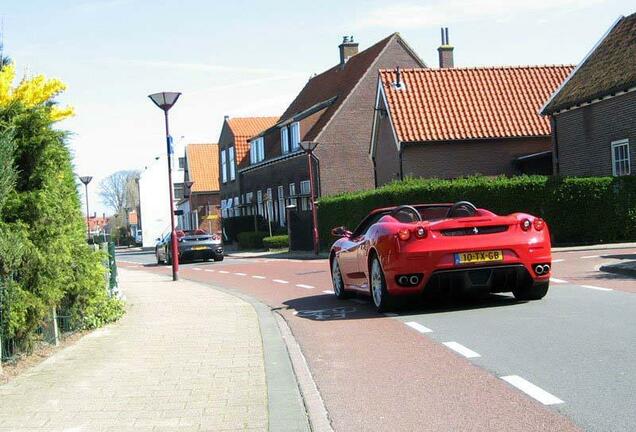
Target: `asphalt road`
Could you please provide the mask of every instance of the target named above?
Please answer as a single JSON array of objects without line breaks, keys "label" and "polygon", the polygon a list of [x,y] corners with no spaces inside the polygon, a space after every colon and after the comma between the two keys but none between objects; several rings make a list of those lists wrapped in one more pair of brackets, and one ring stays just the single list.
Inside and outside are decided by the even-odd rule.
[{"label": "asphalt road", "polygon": [[[274,308],[280,308],[302,349],[327,408],[334,430],[497,430],[542,431],[549,430],[636,431],[636,326],[636,280],[598,272],[599,265],[636,255],[636,249],[554,253],[553,280],[548,296],[541,301],[521,303],[506,295],[495,295],[479,300],[405,305],[393,316],[378,315],[363,297],[340,302],[327,292],[332,289],[326,260],[301,261],[260,258],[245,260],[228,258],[222,263],[195,263],[182,266],[181,276],[250,294]],[[151,254],[119,254],[123,266],[169,274],[170,267],[157,267]]]}]

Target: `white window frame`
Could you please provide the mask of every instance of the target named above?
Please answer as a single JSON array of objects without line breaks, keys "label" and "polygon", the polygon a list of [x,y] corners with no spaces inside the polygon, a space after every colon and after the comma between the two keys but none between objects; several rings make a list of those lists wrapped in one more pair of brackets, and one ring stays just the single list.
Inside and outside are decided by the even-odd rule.
[{"label": "white window frame", "polygon": [[284,186],[280,185],[277,189],[278,197],[277,195],[278,200],[279,212],[279,222],[281,227],[283,227],[286,223],[286,209],[284,195]]},{"label": "white window frame", "polygon": [[291,145],[291,151],[295,151],[299,149],[300,147],[300,124],[299,122],[295,122],[290,125]]},{"label": "white window frame", "polygon": [[266,204],[267,216],[267,220],[270,221],[273,219],[273,205],[272,194],[272,190],[271,188],[267,188],[266,195],[267,199]]},{"label": "white window frame", "polygon": [[233,200],[234,205],[233,206],[233,212],[234,216],[240,216],[239,199],[239,197],[234,197]]},{"label": "white window frame", "polygon": [[289,136],[288,127],[286,126],[280,129],[281,141],[281,150],[282,154],[284,154],[289,153],[290,149],[289,144]]},{"label": "white window frame", "polygon": [[227,216],[226,207],[225,209],[226,203],[225,205],[226,201],[227,200],[223,199],[221,201],[221,216],[224,218],[228,217]]},{"label": "white window frame", "polygon": [[235,149],[233,146],[228,149],[229,171],[230,175],[229,176],[230,180],[232,181],[236,179],[235,160]]},{"label": "white window frame", "polygon": [[221,152],[221,169],[222,183],[227,183],[227,168],[226,151],[224,148]]},{"label": "white window frame", "polygon": [[250,163],[255,164],[263,161],[265,157],[264,152],[264,137],[259,137],[250,142]]},{"label": "white window frame", "polygon": [[264,211],[263,210],[263,197],[262,190],[257,190],[257,209],[258,215],[263,216]]},{"label": "white window frame", "polygon": [[247,208],[247,215],[251,215],[253,214],[252,203],[253,197],[253,193],[251,192],[247,193],[246,194],[246,204],[248,205]]},{"label": "white window frame", "polygon": [[[631,165],[629,143],[629,139],[622,139],[611,142],[611,150],[612,172],[613,176],[623,176],[631,174]],[[620,153],[622,150],[622,156]],[[617,152],[619,153],[617,158]]]},{"label": "white window frame", "polygon": [[297,201],[296,198],[292,198],[296,195],[296,186],[295,182],[289,184],[290,206],[291,205],[297,205]]},{"label": "white window frame", "polygon": [[301,199],[301,210],[306,211],[310,209],[311,209],[311,202],[310,204],[311,199],[309,196],[309,198],[306,196],[310,195],[310,184],[309,180],[304,180],[300,182],[300,194],[304,196]]}]

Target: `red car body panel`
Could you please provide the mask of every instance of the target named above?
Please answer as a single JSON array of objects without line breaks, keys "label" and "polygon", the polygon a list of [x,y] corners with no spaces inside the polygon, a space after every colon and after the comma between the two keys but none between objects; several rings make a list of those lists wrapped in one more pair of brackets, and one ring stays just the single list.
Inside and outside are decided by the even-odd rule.
[{"label": "red car body panel", "polygon": [[[444,218],[437,220],[405,223],[385,214],[393,208],[375,209],[364,221],[377,215],[381,217],[364,232],[341,238],[332,245],[331,259],[337,259],[346,289],[369,293],[369,266],[371,254],[377,254],[386,280],[388,292],[392,295],[422,294],[434,275],[482,269],[513,269],[523,272],[521,266],[533,282],[549,281],[550,271],[539,274],[534,270],[537,265],[551,265],[551,246],[549,228],[540,218],[525,213],[516,213],[505,216],[499,216],[485,209],[477,209],[475,216]],[[486,251],[503,251],[502,261],[461,264],[456,262],[457,254],[464,252],[481,252]],[[397,282],[399,275],[419,275],[419,283],[405,287]],[[410,235],[408,240],[399,239],[399,230],[408,230]],[[419,238],[414,234],[419,227],[425,228],[425,237]],[[419,209],[427,206],[450,207],[450,204],[415,205]],[[492,292],[505,292],[511,289],[494,286]],[[529,229],[525,230],[521,227],[525,219],[531,223]],[[534,224],[535,219],[541,230],[537,229]]]}]

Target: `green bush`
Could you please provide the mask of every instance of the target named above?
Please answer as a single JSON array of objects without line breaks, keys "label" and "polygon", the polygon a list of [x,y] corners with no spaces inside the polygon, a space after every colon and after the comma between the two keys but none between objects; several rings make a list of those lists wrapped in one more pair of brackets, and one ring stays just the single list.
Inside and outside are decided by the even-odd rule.
[{"label": "green bush", "polygon": [[[230,242],[238,241],[238,234],[243,232],[254,231],[255,229],[255,222],[254,220],[255,216],[252,215],[248,216],[238,216],[226,218],[223,219],[223,228],[224,234],[228,237]],[[258,231],[267,231],[267,223],[262,216],[256,215],[256,227]]]},{"label": "green bush", "polygon": [[263,238],[263,246],[268,249],[278,249],[285,248],[289,247],[289,239],[288,235],[278,235],[274,236],[268,237]]},{"label": "green bush", "polygon": [[469,200],[479,207],[488,209],[501,215],[516,212],[525,212],[542,217],[549,223],[554,244],[586,244],[636,240],[636,177],[581,177],[564,178],[540,176],[496,177],[476,176],[451,180],[433,179],[410,179],[392,183],[378,189],[321,198],[318,206],[320,234],[324,247],[334,240],[330,232],[333,227],[343,225],[353,229],[369,211],[375,208],[402,204],[425,203],[450,203],[462,200]]},{"label": "green bush", "polygon": [[264,232],[242,232],[238,234],[238,245],[240,249],[263,249],[263,240],[268,234]]}]

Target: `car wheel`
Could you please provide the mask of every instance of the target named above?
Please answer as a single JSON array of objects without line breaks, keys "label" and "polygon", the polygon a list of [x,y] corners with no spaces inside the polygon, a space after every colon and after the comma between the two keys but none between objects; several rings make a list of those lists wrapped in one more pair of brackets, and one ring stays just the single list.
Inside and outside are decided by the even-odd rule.
[{"label": "car wheel", "polygon": [[390,309],[390,295],[387,290],[386,285],[386,281],[378,258],[374,256],[370,268],[370,287],[372,300],[378,312],[384,312]]},{"label": "car wheel", "polygon": [[513,290],[514,297],[518,300],[538,300],[543,298],[547,294],[549,287],[549,281],[543,281],[539,282],[535,282],[525,283],[519,286]]},{"label": "car wheel", "polygon": [[348,292],[345,290],[344,283],[342,276],[337,259],[334,257],[332,264],[332,280],[333,290],[336,297],[340,299],[344,299],[348,297]]},{"label": "car wheel", "polygon": [[224,260],[224,256],[222,255],[218,256],[216,256],[214,257],[214,261],[219,262]]},{"label": "car wheel", "polygon": [[163,262],[164,261],[160,259],[158,250],[157,249],[155,253],[156,257],[157,265],[161,265]]},{"label": "car wheel", "polygon": [[171,265],[172,265],[172,256],[170,252],[167,252],[166,257],[166,264]]}]

